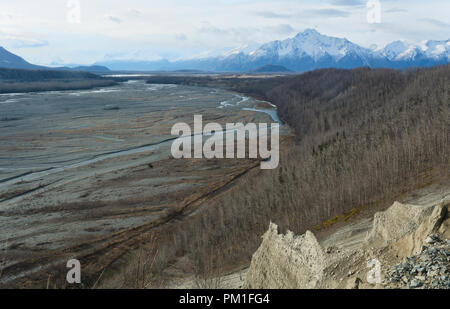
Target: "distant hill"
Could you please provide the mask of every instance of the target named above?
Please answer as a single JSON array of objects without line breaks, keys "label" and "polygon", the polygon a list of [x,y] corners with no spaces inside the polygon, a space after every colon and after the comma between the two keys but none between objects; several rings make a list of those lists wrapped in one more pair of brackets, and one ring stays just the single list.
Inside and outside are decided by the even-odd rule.
[{"label": "distant hill", "polygon": [[22,58],[10,52],[4,48],[0,46],[0,68],[13,69],[36,70],[67,71],[82,71],[96,73],[106,73],[111,71],[107,67],[103,66],[96,65],[92,66],[80,66],[72,68],[68,67],[57,67],[53,68],[42,66],[35,65],[28,62]]},{"label": "distant hill", "polygon": [[255,73],[283,73],[294,72],[281,65],[265,65],[260,67],[259,67],[250,71],[250,72]]},{"label": "distant hill", "polygon": [[114,71],[131,71],[135,72],[140,71],[172,71],[190,69],[189,66],[178,66],[173,69],[172,63],[167,60],[155,61],[150,61],[128,60],[114,60],[110,61],[104,61],[96,63],[94,65],[105,66],[109,68]]},{"label": "distant hill", "polygon": [[23,69],[28,69],[30,70],[44,68],[39,66],[31,64],[20,57],[8,51],[2,47],[0,47],[0,67],[2,68]]},{"label": "distant hill", "polygon": [[79,66],[71,68],[72,67],[61,67],[53,68],[53,70],[58,70],[77,71],[87,72],[96,73],[107,73],[112,71],[108,70],[110,69],[104,66],[94,65],[92,66]]}]

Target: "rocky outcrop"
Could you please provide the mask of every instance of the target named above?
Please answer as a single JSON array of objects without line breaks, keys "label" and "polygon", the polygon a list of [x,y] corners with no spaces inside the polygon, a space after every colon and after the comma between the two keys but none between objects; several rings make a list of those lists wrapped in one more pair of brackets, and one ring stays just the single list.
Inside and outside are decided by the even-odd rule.
[{"label": "rocky outcrop", "polygon": [[[254,255],[243,288],[267,289],[340,288],[450,288],[449,271],[450,271],[449,230],[450,222],[449,213],[450,201],[444,201],[435,206],[419,206],[395,203],[387,210],[375,215],[372,228],[358,248],[345,249],[341,246],[330,246],[323,250],[313,233],[309,232],[297,237],[291,231],[284,235],[280,234],[276,225],[271,223],[269,229],[263,237],[262,244]],[[380,266],[380,280],[373,282],[368,275],[368,261],[376,261]]]},{"label": "rocky outcrop", "polygon": [[376,213],[374,217],[373,227],[366,240],[366,241],[374,246],[381,247],[386,246],[397,241],[398,240],[417,229],[419,225],[423,222],[426,217],[430,215],[433,209],[432,207],[424,207],[416,206],[395,202],[390,208],[383,212]]},{"label": "rocky outcrop", "polygon": [[291,231],[285,235],[279,234],[277,225],[271,223],[269,229],[265,234],[261,245],[253,257],[251,265],[244,284],[243,288],[258,289],[262,288],[275,289],[310,288],[314,288],[323,278],[323,271],[325,267],[325,253],[312,232],[307,232],[300,236],[295,236]]},{"label": "rocky outcrop", "polygon": [[[404,257],[420,253],[423,245],[427,238],[432,234],[437,233],[441,233],[444,239],[449,237],[450,230],[447,228],[450,221],[448,217],[448,209],[450,205],[450,201],[444,201],[434,207],[430,207],[427,209],[423,209],[423,214],[432,213],[422,217],[422,214],[418,214],[417,207],[415,206],[410,206],[404,209],[404,216],[411,212],[411,221],[414,221],[414,224],[410,224],[408,228],[414,227],[406,233],[406,227],[400,234],[397,230],[397,233],[388,234],[389,238],[385,239],[383,244],[390,243],[389,250],[397,256],[404,256]],[[397,212],[390,214],[387,221],[382,224],[375,221],[372,234],[377,235],[374,231],[393,229],[388,225],[398,225],[400,221],[404,221],[404,219],[396,219],[402,216]],[[370,244],[373,239],[369,237],[368,241]],[[404,224],[407,225],[406,221]]]},{"label": "rocky outcrop", "polygon": [[389,251],[392,255],[404,257],[403,262],[396,265],[387,272],[386,284],[398,288],[417,288],[450,289],[450,240],[450,231],[448,228],[450,224],[449,210],[450,206],[450,201],[443,201],[434,208],[430,216],[427,216],[416,229],[388,247]]},{"label": "rocky outcrop", "polygon": [[427,245],[423,245],[419,254],[407,257],[405,261],[391,268],[387,276],[389,279],[391,287],[425,288],[442,289],[450,289],[450,241],[441,239],[440,234],[434,234],[427,237],[426,242]]}]

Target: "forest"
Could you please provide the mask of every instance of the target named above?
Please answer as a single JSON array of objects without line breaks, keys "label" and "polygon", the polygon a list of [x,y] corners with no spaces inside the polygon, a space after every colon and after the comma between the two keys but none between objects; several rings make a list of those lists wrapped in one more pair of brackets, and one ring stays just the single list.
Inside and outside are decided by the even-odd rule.
[{"label": "forest", "polygon": [[295,132],[295,144],[283,154],[278,169],[242,178],[237,185],[238,189],[232,190],[220,199],[209,202],[200,213],[186,221],[173,224],[171,230],[157,236],[159,244],[171,244],[160,248],[157,259],[161,265],[153,270],[162,272],[164,261],[187,255],[195,273],[203,280],[249,263],[271,221],[298,234],[311,230],[325,229],[338,220],[347,219],[362,211],[372,213],[388,206],[398,197],[405,193],[431,184],[440,179],[450,177],[450,65],[426,69],[397,70],[361,68],[352,70],[324,69],[293,76],[262,78],[214,77],[184,77],[156,76],[149,79],[148,83],[175,83],[196,86],[216,87],[231,90],[269,101],[277,106],[279,115]]},{"label": "forest", "polygon": [[75,71],[53,70],[34,70],[12,69],[0,68],[0,93],[28,92],[51,91],[73,90],[80,89],[90,89],[96,87],[102,87],[115,85],[116,83],[111,80],[92,73]]}]

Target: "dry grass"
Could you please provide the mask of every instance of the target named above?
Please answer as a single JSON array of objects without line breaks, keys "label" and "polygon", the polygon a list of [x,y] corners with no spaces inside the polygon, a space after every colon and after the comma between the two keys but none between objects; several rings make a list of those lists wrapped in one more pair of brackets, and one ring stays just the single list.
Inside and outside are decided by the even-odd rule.
[{"label": "dry grass", "polygon": [[194,278],[194,284],[196,289],[221,289],[223,286],[223,278],[219,275],[218,277],[206,278],[196,275]]},{"label": "dry grass", "polygon": [[[131,257],[129,257],[127,267],[121,270],[121,275],[117,276],[111,287],[117,288],[138,289],[145,289],[157,287],[157,284],[162,284],[157,282],[158,274],[161,270],[161,259],[165,258],[157,246],[158,240],[152,236],[145,246],[143,246],[131,254]],[[103,273],[102,273],[92,288],[96,288],[102,280]]]}]

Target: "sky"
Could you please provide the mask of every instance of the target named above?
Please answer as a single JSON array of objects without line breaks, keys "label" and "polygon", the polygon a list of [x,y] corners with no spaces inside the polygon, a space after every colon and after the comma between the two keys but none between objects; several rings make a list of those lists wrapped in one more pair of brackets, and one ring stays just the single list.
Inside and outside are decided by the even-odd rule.
[{"label": "sky", "polygon": [[254,48],[268,41],[286,39],[310,27],[326,35],[346,38],[365,47],[382,46],[395,40],[404,40],[411,43],[418,43],[427,39],[444,40],[450,39],[450,0],[380,0],[380,19],[369,14],[374,12],[373,3],[379,0],[168,0],[161,1],[148,0],[0,0],[0,45],[33,63],[43,65],[89,64],[107,60],[151,60],[164,59],[175,60],[221,54],[236,48]]}]

